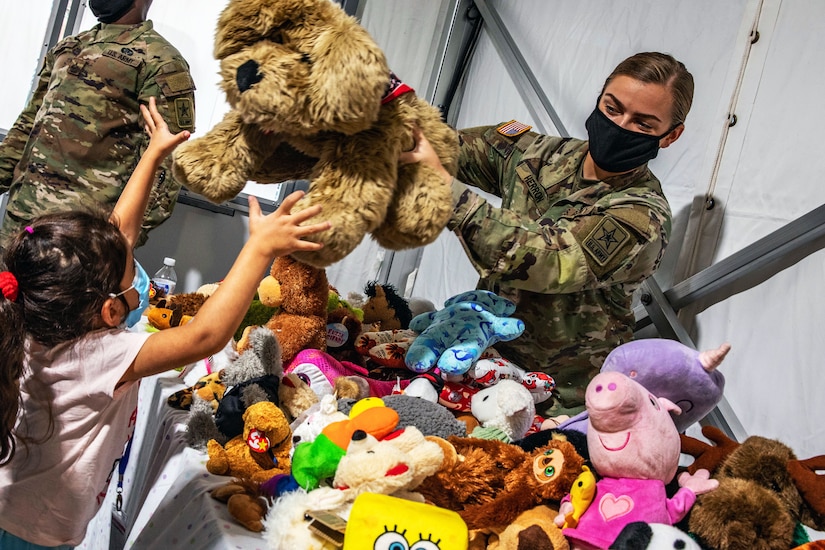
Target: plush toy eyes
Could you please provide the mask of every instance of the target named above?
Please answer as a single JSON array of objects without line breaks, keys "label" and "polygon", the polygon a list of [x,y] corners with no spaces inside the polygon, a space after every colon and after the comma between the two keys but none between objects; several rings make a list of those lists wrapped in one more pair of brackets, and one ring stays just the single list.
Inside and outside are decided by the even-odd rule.
[{"label": "plush toy eyes", "polygon": [[553,466],[547,466],[545,469],[545,475],[548,477],[553,477],[555,474],[555,467]]},{"label": "plush toy eyes", "polygon": [[440,550],[439,541],[426,540],[422,540],[417,542],[410,547],[410,550]]},{"label": "plush toy eyes", "polygon": [[300,380],[301,380],[309,386],[311,387],[311,383],[310,379],[308,375],[304,373],[298,373],[297,375]]},{"label": "plush toy eyes", "polygon": [[403,534],[393,531],[387,531],[379,536],[374,543],[374,548],[377,550],[408,550],[409,548],[408,544]]},{"label": "plush toy eyes", "polygon": [[649,395],[649,399],[654,408],[658,411],[660,409],[658,401],[651,395]]}]

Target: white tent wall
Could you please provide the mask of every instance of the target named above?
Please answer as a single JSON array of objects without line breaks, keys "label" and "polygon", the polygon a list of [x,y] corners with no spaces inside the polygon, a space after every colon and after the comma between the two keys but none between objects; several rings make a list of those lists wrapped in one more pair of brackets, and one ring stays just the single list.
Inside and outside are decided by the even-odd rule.
[{"label": "white tent wall", "polygon": [[[684,62],[696,79],[696,96],[683,136],[650,164],[661,180],[674,214],[674,234],[658,281],[666,289],[686,276],[741,249],[824,202],[825,188],[816,179],[825,167],[818,131],[825,123],[825,109],[821,108],[825,82],[820,59],[825,47],[825,3],[818,0],[644,0],[609,2],[602,0],[486,1],[499,15],[570,135],[586,138],[584,125],[606,76],[619,60],[639,50],[667,51]],[[747,432],[782,439],[802,457],[825,453],[825,428],[817,422],[825,416],[825,377],[816,375],[819,361],[825,354],[825,340],[814,331],[824,325],[817,291],[823,279],[823,253],[819,251],[761,285],[705,310],[698,316],[693,335],[698,348],[710,348],[728,340],[734,348],[722,368],[728,380],[725,395]],[[149,271],[160,265],[164,255],[177,257],[182,291],[223,277],[247,233],[245,216],[224,216],[179,203],[171,220],[156,231],[137,255]],[[404,1],[363,2],[362,21],[386,51],[393,70],[421,93],[428,88],[433,49],[445,23],[450,0]],[[217,85],[217,63],[211,58],[213,29],[224,0],[154,0],[151,15],[158,30],[176,44],[190,62],[197,85],[197,135],[206,132],[228,108]],[[483,30],[456,106],[458,128],[513,119],[537,125],[490,33]],[[0,96],[0,128],[8,128],[25,103],[52,2],[45,0],[25,3],[3,0],[0,22],[0,59],[8,77]],[[446,232],[433,244],[423,249],[417,275],[408,293],[429,299],[439,306],[447,297],[475,286],[476,276],[454,236]],[[342,292],[357,291],[386,268],[387,253],[367,238],[351,256],[327,270],[331,280]],[[737,125],[726,127],[733,97]],[[703,208],[708,192],[716,199],[713,211]],[[760,39],[751,45],[750,33],[756,20]],[[81,28],[88,28],[94,22],[87,12]],[[558,129],[540,128],[551,135]]]},{"label": "white tent wall", "polygon": [[[825,88],[825,77],[821,69],[821,55],[825,50],[825,5],[819,1],[766,1],[759,16],[760,39],[754,46],[743,75],[738,104],[733,108],[739,121],[730,130],[721,159],[715,194],[725,208],[721,227],[706,234],[699,244],[716,251],[712,261],[719,261],[825,203],[825,188],[819,179],[825,167],[820,135],[825,119],[821,101]],[[730,364],[723,367],[728,379],[726,397],[749,433],[778,438],[790,444],[801,458],[825,453],[825,429],[820,420],[825,417],[825,379],[820,372],[825,342],[818,330],[825,322],[820,293],[823,277],[823,252],[818,252],[756,287],[706,310],[697,319],[697,343],[711,344],[721,336],[733,344]]]}]

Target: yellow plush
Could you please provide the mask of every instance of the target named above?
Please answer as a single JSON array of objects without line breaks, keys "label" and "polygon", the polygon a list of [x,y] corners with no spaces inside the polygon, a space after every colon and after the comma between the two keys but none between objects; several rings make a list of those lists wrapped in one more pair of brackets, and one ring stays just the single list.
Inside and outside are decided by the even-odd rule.
[{"label": "yellow plush", "polygon": [[207,444],[208,461],[205,466],[210,473],[229,476],[259,482],[265,481],[277,474],[288,474],[291,468],[290,453],[292,447],[291,432],[287,418],[281,409],[270,401],[260,401],[249,406],[243,415],[244,429],[242,434],[231,439],[224,446],[212,438]]},{"label": "yellow plush", "polygon": [[179,146],[174,155],[174,174],[186,187],[217,203],[235,197],[250,180],[263,184],[299,179],[310,180],[309,190],[296,209],[322,204],[321,218],[331,220],[332,229],[305,238],[325,243],[323,250],[294,253],[297,259],[324,268],[349,254],[368,232],[383,247],[395,250],[422,246],[433,241],[446,225],[452,204],[450,188],[434,170],[420,164],[398,165],[399,154],[414,147],[413,127],[418,126],[434,148],[446,168],[454,173],[457,167],[458,134],[442,121],[439,111],[420,98],[393,75],[380,48],[359,23],[334,2],[327,0],[229,0],[218,21],[213,53],[221,65],[221,86],[232,109],[208,134]]},{"label": "yellow plush", "polygon": [[430,548],[442,550],[467,550],[468,534],[467,527],[459,515],[453,511],[430,505],[382,494],[364,493],[356,498],[348,521],[342,550],[359,550],[367,548]]}]

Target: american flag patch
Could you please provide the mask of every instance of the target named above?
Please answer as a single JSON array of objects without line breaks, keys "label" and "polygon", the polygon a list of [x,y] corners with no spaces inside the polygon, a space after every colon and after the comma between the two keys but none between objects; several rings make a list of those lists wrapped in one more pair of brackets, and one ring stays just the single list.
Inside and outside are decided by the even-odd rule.
[{"label": "american flag patch", "polygon": [[533,127],[514,120],[502,124],[497,128],[497,132],[508,137],[516,137],[530,130]]}]

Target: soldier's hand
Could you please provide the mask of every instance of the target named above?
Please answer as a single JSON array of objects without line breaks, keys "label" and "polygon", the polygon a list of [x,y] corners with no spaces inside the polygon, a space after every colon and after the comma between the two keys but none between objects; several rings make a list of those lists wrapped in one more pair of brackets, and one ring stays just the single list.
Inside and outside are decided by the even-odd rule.
[{"label": "soldier's hand", "polygon": [[419,127],[415,126],[413,130],[413,136],[415,143],[413,149],[409,151],[403,151],[399,156],[399,162],[402,164],[419,163],[432,168],[442,176],[446,184],[451,184],[452,177],[443,166],[436,152]]}]

